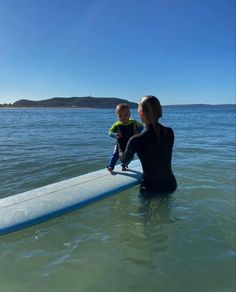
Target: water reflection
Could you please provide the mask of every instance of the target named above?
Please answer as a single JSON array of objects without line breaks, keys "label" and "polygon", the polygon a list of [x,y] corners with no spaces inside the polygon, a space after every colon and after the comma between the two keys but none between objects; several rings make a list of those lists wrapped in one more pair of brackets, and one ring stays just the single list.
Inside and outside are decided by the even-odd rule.
[{"label": "water reflection", "polygon": [[143,214],[142,219],[143,217],[143,223],[144,225],[153,224],[159,224],[170,223],[171,219],[170,220],[171,199],[171,195],[157,195],[154,194],[147,197],[145,197],[141,195],[139,197],[140,203],[139,212]]},{"label": "water reflection", "polygon": [[156,273],[155,271],[160,268],[159,265],[162,255],[167,253],[168,247],[168,243],[172,233],[174,221],[171,214],[171,206],[172,200],[171,196],[158,196],[145,198],[137,195],[137,188],[133,193],[129,195],[128,212],[129,216],[123,221],[126,222],[125,229],[119,231],[122,239],[122,244],[123,248],[122,253],[122,257],[128,268],[128,266],[132,269],[138,266],[142,267],[142,269],[146,268],[148,273],[152,272]]}]

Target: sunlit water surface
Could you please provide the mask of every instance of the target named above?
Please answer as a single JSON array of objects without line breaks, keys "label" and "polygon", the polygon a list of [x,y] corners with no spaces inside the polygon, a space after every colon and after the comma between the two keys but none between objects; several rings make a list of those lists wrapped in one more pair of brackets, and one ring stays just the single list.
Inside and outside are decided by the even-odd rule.
[{"label": "sunlit water surface", "polygon": [[[0,292],[31,291],[73,291],[90,292],[135,291],[139,292],[168,291],[235,291],[235,218],[235,199],[236,153],[235,138],[236,123],[235,108],[214,107],[208,108],[182,107],[164,108],[164,116],[162,123],[173,127],[176,137],[173,158],[173,168],[178,181],[178,189],[171,197],[159,198],[144,201],[139,197],[138,186],[73,212],[36,226],[0,238]],[[0,198],[8,196],[105,167],[112,152],[114,140],[107,135],[107,130],[115,120],[114,111],[110,110],[32,110],[0,110]],[[134,110],[133,117],[138,118]]]}]

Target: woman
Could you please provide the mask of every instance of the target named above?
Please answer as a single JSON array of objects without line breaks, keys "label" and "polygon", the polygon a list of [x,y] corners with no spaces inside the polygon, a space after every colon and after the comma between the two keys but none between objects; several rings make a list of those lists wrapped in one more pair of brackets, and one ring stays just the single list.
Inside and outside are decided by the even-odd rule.
[{"label": "woman", "polygon": [[162,117],[162,109],[159,100],[154,96],[144,96],[141,100],[139,104],[138,110],[141,120],[145,125],[145,130],[141,133],[132,137],[130,139],[124,152],[119,150],[120,159],[122,163],[127,164],[129,163],[135,153],[137,153],[142,165],[143,171],[143,176],[140,188],[141,193],[147,195],[153,192],[158,193],[167,193],[175,191],[177,185],[176,180],[171,167],[172,152],[174,141],[174,134],[173,130],[160,124],[158,120]]}]

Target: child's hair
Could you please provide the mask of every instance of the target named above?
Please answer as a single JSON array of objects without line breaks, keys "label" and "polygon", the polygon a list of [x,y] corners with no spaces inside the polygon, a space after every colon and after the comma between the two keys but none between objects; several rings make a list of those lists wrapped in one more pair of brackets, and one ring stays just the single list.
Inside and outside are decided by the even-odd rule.
[{"label": "child's hair", "polygon": [[126,103],[121,103],[117,105],[116,108],[116,113],[120,113],[118,112],[125,110],[130,110],[129,105]]},{"label": "child's hair", "polygon": [[157,97],[151,95],[147,95],[147,96],[142,97],[140,101],[139,106],[143,111],[147,120],[147,121],[151,123],[155,131],[157,138],[158,143],[160,140],[160,130],[158,125],[158,121],[162,116],[162,110],[160,102]]}]

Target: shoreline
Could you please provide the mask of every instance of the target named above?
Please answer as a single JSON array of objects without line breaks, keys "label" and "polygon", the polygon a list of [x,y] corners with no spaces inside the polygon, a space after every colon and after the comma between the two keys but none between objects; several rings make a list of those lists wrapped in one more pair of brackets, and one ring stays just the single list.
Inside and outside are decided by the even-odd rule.
[{"label": "shoreline", "polygon": [[34,109],[42,110],[47,109],[51,110],[60,109],[66,110],[65,109],[71,110],[75,110],[82,109],[88,110],[95,109],[93,110],[102,109],[113,109],[111,108],[97,108],[81,107],[1,107],[0,105],[0,110],[3,109],[32,109],[36,110]]},{"label": "shoreline", "polygon": [[[82,110],[80,109],[87,110],[95,110],[114,109],[113,107],[107,108],[109,107],[104,108],[98,107],[23,107],[5,106],[1,106],[0,104],[0,110],[3,109],[37,109],[42,110],[47,109],[56,110],[61,109],[66,110],[64,109],[71,110]],[[201,108],[218,107],[232,108],[236,108],[236,104],[178,104],[174,105],[164,105],[161,107],[180,107],[184,108],[189,107]],[[130,108],[133,109],[137,109],[135,108]]]}]

